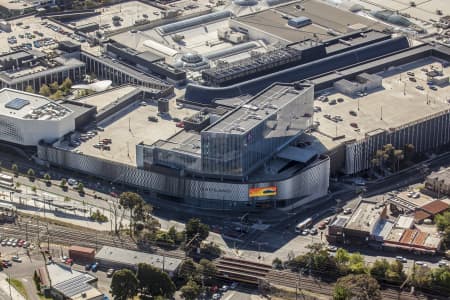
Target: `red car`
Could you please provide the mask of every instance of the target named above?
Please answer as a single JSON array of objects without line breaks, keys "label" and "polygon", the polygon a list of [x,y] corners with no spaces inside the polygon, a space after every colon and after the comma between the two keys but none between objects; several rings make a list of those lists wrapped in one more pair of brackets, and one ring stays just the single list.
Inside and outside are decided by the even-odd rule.
[{"label": "red car", "polygon": [[73,263],[73,259],[69,258],[65,260],[65,264],[69,265],[73,265],[74,261]]}]

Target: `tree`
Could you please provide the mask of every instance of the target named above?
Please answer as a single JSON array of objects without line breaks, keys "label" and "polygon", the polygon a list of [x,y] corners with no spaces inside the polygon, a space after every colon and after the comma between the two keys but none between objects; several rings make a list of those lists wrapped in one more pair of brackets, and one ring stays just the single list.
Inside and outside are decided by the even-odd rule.
[{"label": "tree", "polygon": [[59,100],[63,98],[64,96],[63,92],[60,90],[58,90],[50,96],[50,99],[55,100]]},{"label": "tree", "polygon": [[142,293],[149,295],[153,297],[158,296],[162,296],[166,299],[171,298],[175,292],[176,288],[174,284],[170,278],[165,272],[158,269],[148,264],[140,263],[138,265],[137,278],[139,282],[139,288]]},{"label": "tree", "polygon": [[418,266],[415,263],[413,266],[412,283],[412,285],[419,288],[427,288],[430,286],[432,279],[431,275],[431,271],[428,267]]},{"label": "tree", "polygon": [[35,93],[35,92],[32,86],[30,85],[29,85],[25,88],[25,92],[31,93]]},{"label": "tree", "polygon": [[47,184],[51,184],[51,177],[49,173],[45,173],[43,177],[44,179],[47,183]]},{"label": "tree", "polygon": [[277,257],[273,259],[272,264],[273,268],[280,270],[283,268],[283,264],[281,259]]},{"label": "tree", "polygon": [[443,232],[444,243],[446,244],[447,249],[450,248],[450,211],[448,211],[441,214],[439,214],[435,216],[434,221],[436,224],[439,230]]},{"label": "tree", "polygon": [[352,295],[350,290],[346,287],[341,285],[336,285],[333,292],[333,299],[336,300],[347,300],[351,299]]},{"label": "tree", "polygon": [[179,277],[185,281],[183,282],[186,282],[191,279],[195,279],[199,274],[197,268],[198,268],[196,263],[191,259],[185,259],[187,260],[183,261],[180,267],[179,272]]},{"label": "tree", "polygon": [[450,268],[448,267],[440,267],[438,268],[434,268],[432,272],[432,286],[433,290],[436,290],[442,294],[445,294],[450,295]]},{"label": "tree", "polygon": [[181,295],[184,299],[189,300],[196,300],[200,296],[201,290],[200,286],[194,281],[193,280],[189,280],[180,290],[181,291]]},{"label": "tree", "polygon": [[32,192],[35,193],[36,193],[37,189],[37,187],[33,185],[31,188]]},{"label": "tree", "polygon": [[404,264],[399,261],[394,261],[389,265],[388,269],[385,274],[385,279],[388,281],[398,284],[402,283],[405,280],[406,276],[403,270],[403,265]]},{"label": "tree", "polygon": [[209,260],[204,258],[200,260],[199,264],[199,268],[198,268],[200,272],[203,276],[204,283],[209,286],[214,284],[216,283],[215,279],[217,274],[217,270],[216,265]]},{"label": "tree", "polygon": [[369,300],[382,300],[381,296],[380,287],[378,283],[374,278],[367,274],[359,274],[357,275],[352,274],[345,276],[338,279],[334,291],[334,299],[344,300],[348,299]]},{"label": "tree", "polygon": [[15,184],[16,189],[19,189],[21,185],[20,182],[16,181]]},{"label": "tree", "polygon": [[61,85],[61,89],[65,92],[67,92],[72,86],[72,81],[68,76],[63,82]]},{"label": "tree", "polygon": [[349,268],[352,273],[357,274],[367,273],[367,268],[364,261],[364,257],[358,252],[351,254],[349,260]]},{"label": "tree", "polygon": [[80,194],[84,194],[84,184],[81,182],[79,182],[77,186],[77,189]]},{"label": "tree", "polygon": [[17,164],[12,164],[11,168],[14,174],[17,176],[19,175],[19,169]]},{"label": "tree", "polygon": [[62,189],[66,189],[67,187],[67,180],[64,178],[62,178],[60,182],[60,186]]},{"label": "tree", "polygon": [[58,91],[59,87],[59,85],[57,81],[55,81],[49,85],[49,87],[52,93],[56,93],[54,92]]},{"label": "tree", "polygon": [[377,279],[377,280],[381,280],[384,279],[389,268],[389,264],[387,260],[385,259],[381,259],[383,260],[377,260],[375,261],[370,269],[370,275]]},{"label": "tree", "polygon": [[[211,258],[215,258],[219,257],[222,253],[222,251],[218,245],[213,242],[209,242],[211,243],[203,243],[202,245],[201,252],[203,256],[206,256]],[[184,236],[183,234],[183,238],[184,240]],[[180,232],[179,235],[181,234]]]},{"label": "tree", "polygon": [[134,208],[139,205],[140,205],[145,202],[144,201],[142,197],[138,194],[133,192],[123,192],[119,197],[119,202],[122,207],[129,210],[130,212],[130,235],[132,235],[133,224],[134,220]]},{"label": "tree", "polygon": [[117,300],[126,300],[133,297],[137,295],[138,281],[135,274],[131,271],[127,269],[123,269],[115,272],[113,275],[110,288],[112,296]]},{"label": "tree", "polygon": [[27,175],[29,178],[31,180],[35,178],[35,171],[31,168],[29,168],[27,172]]},{"label": "tree", "polygon": [[188,222],[185,227],[186,237],[186,241],[189,242],[195,238],[195,241],[192,241],[192,246],[196,246],[200,245],[201,241],[205,240],[208,237],[209,233],[209,226],[205,224],[201,223],[200,219],[196,218],[191,218]]},{"label": "tree", "polygon": [[49,97],[51,94],[52,93],[49,86],[45,84],[44,84],[40,87],[39,94],[46,97]]}]

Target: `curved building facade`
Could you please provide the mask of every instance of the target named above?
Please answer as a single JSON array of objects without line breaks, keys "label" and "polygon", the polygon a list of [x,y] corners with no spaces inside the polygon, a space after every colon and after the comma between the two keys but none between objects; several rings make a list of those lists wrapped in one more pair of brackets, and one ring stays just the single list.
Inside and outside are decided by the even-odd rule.
[{"label": "curved building facade", "polygon": [[365,61],[379,57],[408,48],[410,44],[405,36],[383,41],[324,58],[263,76],[243,82],[224,87],[212,87],[190,84],[186,87],[185,99],[188,101],[208,104],[218,99],[232,98],[245,94],[249,94],[254,95],[273,83],[276,82],[290,83],[302,80]]},{"label": "curved building facade", "polygon": [[[328,157],[321,157],[303,169],[289,177],[275,180],[247,181],[240,182],[215,179],[196,178],[162,172],[141,169],[128,165],[64,150],[41,143],[38,147],[38,158],[58,166],[103,178],[109,180],[152,192],[160,197],[165,198],[191,206],[195,206],[204,209],[228,210],[248,209],[252,207],[285,207],[293,205],[298,206],[306,204],[328,194],[330,162]],[[256,194],[273,187],[276,192],[264,197]]]},{"label": "curved building facade", "polygon": [[42,96],[11,89],[2,89],[0,92],[0,140],[11,143],[23,146],[36,146],[41,140],[50,142],[55,140],[75,129],[75,118],[73,112],[69,109]]}]

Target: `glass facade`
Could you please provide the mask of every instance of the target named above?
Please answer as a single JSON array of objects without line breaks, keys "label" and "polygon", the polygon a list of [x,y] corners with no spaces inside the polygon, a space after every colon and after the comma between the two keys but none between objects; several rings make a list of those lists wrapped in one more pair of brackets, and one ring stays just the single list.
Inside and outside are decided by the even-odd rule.
[{"label": "glass facade", "polygon": [[[286,90],[288,93],[292,93],[288,101],[284,101],[283,106],[277,108],[275,112],[263,116],[266,117],[245,132],[218,132],[206,130],[201,133],[202,159],[202,167],[204,172],[208,174],[214,174],[228,176],[245,176],[258,167],[267,159],[282,148],[290,143],[312,124],[313,106],[313,87],[309,86],[300,91],[292,89]],[[246,114],[243,118],[250,118]],[[267,113],[261,108],[263,114]],[[276,97],[281,95],[272,95]]]}]

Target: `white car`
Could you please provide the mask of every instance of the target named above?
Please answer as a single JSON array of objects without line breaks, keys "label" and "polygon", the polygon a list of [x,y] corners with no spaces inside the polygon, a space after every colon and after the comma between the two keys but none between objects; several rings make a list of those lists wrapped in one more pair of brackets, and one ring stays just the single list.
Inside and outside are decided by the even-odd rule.
[{"label": "white car", "polygon": [[427,267],[427,264],[425,262],[421,261],[417,261],[415,264],[420,266]]},{"label": "white car", "polygon": [[76,185],[78,183],[77,180],[73,179],[74,178],[69,178],[68,180],[68,184],[71,185]]},{"label": "white car", "polygon": [[327,251],[332,252],[336,252],[337,251],[337,247],[335,246],[331,246],[331,245],[327,247]]},{"label": "white car", "polygon": [[215,300],[219,300],[221,297],[222,296],[218,293],[214,293],[216,294],[213,294],[212,299]]},{"label": "white car", "polygon": [[12,259],[12,261],[17,262],[22,262],[21,258],[17,256],[13,256]]},{"label": "white car", "polygon": [[396,256],[396,260],[400,262],[405,263],[407,262],[407,259],[401,256]]},{"label": "white car", "polygon": [[228,291],[229,287],[230,286],[224,285],[220,288],[221,293],[222,292],[224,292]]},{"label": "white car", "polygon": [[445,260],[441,260],[438,262],[438,266],[441,267],[447,267],[449,266],[449,262]]}]

